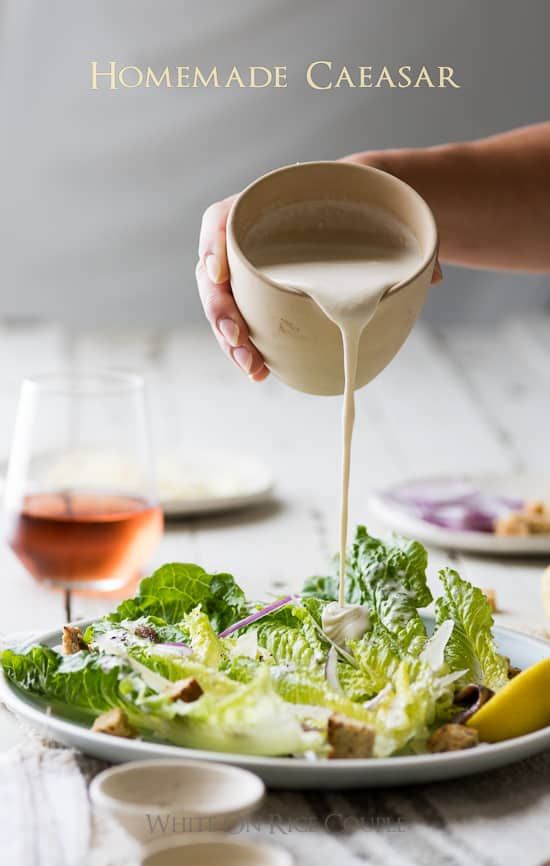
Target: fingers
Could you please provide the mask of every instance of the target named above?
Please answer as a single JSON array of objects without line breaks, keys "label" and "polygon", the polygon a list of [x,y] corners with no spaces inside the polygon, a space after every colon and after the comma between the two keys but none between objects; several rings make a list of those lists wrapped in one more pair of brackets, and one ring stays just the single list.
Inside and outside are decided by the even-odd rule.
[{"label": "fingers", "polygon": [[228,279],[229,275],[226,247],[226,227],[228,215],[236,196],[232,196],[208,207],[203,216],[201,224],[199,243],[199,258],[205,265],[208,274],[212,282],[216,284],[222,283]]},{"label": "fingers", "polygon": [[201,224],[199,243],[199,261],[196,272],[198,288],[205,314],[223,351],[254,381],[262,381],[269,373],[259,352],[250,342],[247,326],[236,305],[230,288],[226,244],[226,228],[229,212],[237,196],[232,196],[210,206],[204,213]]},{"label": "fingers", "polygon": [[218,284],[212,281],[207,270],[206,263],[200,260],[195,271],[199,292],[206,317],[222,350],[246,373],[255,381],[260,381],[268,375],[262,356],[249,340],[248,329],[234,301],[228,280]]}]

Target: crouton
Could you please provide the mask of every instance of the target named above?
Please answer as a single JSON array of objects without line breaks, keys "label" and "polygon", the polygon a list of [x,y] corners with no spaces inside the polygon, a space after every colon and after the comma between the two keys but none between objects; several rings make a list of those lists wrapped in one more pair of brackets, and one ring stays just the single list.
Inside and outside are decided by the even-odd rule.
[{"label": "crouton", "polygon": [[533,516],[540,515],[545,515],[546,507],[543,501],[539,500],[533,500],[527,502],[524,507],[524,510],[527,515]]},{"label": "crouton", "polygon": [[121,708],[113,708],[96,718],[92,727],[92,731],[120,737],[129,738],[136,738],[137,732],[129,723],[126,713]]},{"label": "crouton", "polygon": [[350,758],[366,758],[371,757],[376,733],[372,727],[338,713],[332,713],[328,720],[327,739],[332,749],[330,757],[335,759]]},{"label": "crouton", "polygon": [[153,642],[159,642],[158,632],[151,626],[147,625],[140,625],[135,628],[135,635],[141,638],[150,640]]},{"label": "crouton", "polygon": [[498,608],[496,592],[493,588],[487,588],[482,590],[483,593],[487,599],[492,612],[497,614]]},{"label": "crouton", "polygon": [[428,741],[428,750],[433,753],[460,750],[474,747],[478,744],[479,738],[477,730],[455,723],[448,723],[438,728],[432,735]]},{"label": "crouton", "polygon": [[498,518],[495,523],[495,534],[499,536],[526,536],[530,535],[528,516],[521,513],[511,513]]},{"label": "crouton", "polygon": [[507,663],[508,671],[508,679],[512,679],[520,673],[521,673],[522,669],[516,666],[512,665],[510,658],[508,656],[504,656]]},{"label": "crouton", "polygon": [[166,692],[172,701],[181,700],[184,702],[189,703],[196,701],[203,693],[203,689],[194,677],[187,677],[189,678],[178,680],[167,687]]},{"label": "crouton", "polygon": [[83,638],[83,636],[80,630],[77,626],[66,625],[63,629],[62,646],[63,653],[68,655],[77,653],[81,650],[87,650],[88,647]]},{"label": "crouton", "polygon": [[541,501],[533,501],[525,504],[520,511],[510,513],[498,518],[495,524],[495,533],[498,535],[508,536],[515,535],[524,536],[550,533],[550,506]]}]

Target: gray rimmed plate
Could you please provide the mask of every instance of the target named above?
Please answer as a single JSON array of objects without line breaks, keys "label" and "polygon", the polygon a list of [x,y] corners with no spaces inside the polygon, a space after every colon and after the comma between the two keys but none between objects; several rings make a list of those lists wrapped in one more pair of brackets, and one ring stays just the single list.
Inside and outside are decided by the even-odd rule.
[{"label": "gray rimmed plate", "polygon": [[[334,760],[311,760],[292,758],[270,758],[188,749],[150,740],[128,740],[92,732],[88,726],[63,718],[48,711],[43,701],[18,689],[1,673],[0,678],[0,698],[10,710],[47,736],[98,758],[115,763],[133,760],[178,757],[227,763],[253,771],[271,787],[302,789],[341,789],[404,785],[457,778],[500,767],[550,748],[550,727],[515,739],[495,744],[483,744],[467,751],[380,759]],[[513,664],[525,668],[550,656],[550,642],[504,628],[495,627],[495,634],[500,652],[510,657]],[[61,643],[60,629],[39,636],[36,640],[51,647]]]},{"label": "gray rimmed plate", "polygon": [[[537,557],[550,556],[550,533],[525,536],[518,535],[500,536],[494,533],[446,528],[427,521],[413,510],[392,499],[390,489],[371,493],[367,503],[368,513],[378,524],[400,535],[419,540],[424,544],[446,549],[497,556],[522,556]],[[399,487],[424,485],[465,484],[486,497],[509,497],[514,499],[550,501],[550,481],[543,474],[539,476],[520,474],[502,475],[460,474],[451,476],[430,476],[407,479]]]}]

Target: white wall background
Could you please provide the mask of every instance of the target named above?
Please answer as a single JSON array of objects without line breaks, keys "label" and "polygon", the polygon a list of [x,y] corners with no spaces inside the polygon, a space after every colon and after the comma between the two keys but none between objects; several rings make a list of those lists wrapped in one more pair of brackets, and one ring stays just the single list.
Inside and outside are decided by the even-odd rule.
[{"label": "white wall background", "polygon": [[[548,118],[550,75],[547,68],[550,4],[544,0],[271,0],[90,0],[0,0],[1,115],[0,168],[2,246],[0,258],[0,317],[44,317],[74,324],[140,322],[167,324],[201,319],[193,278],[200,213],[210,201],[237,190],[265,170],[291,161],[335,157],[357,149],[419,145],[473,137]],[[92,92],[89,87],[90,59],[162,67],[166,64],[212,66],[285,64],[290,68],[287,90],[126,90]],[[491,320],[526,304],[536,308],[550,300],[550,277],[524,277],[449,269],[445,283],[433,291],[426,313],[430,318]],[[305,65],[318,57],[349,64],[449,64],[455,66],[462,90],[345,90],[315,93],[303,84]]]}]

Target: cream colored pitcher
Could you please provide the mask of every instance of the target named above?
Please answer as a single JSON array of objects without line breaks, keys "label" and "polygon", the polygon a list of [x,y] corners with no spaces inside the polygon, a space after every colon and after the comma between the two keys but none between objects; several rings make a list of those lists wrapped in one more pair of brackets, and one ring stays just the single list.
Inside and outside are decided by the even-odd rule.
[{"label": "cream colored pitcher", "polygon": [[[437,251],[437,231],[432,213],[422,198],[404,182],[380,170],[349,163],[331,162],[312,162],[280,168],[258,179],[244,190],[233,205],[227,225],[227,244],[232,288],[238,306],[249,327],[252,340],[262,354],[268,367],[286,384],[303,392],[322,395],[342,394],[344,386],[342,339],[339,329],[307,294],[287,289],[270,279],[255,266],[253,246],[250,240],[256,223],[268,213],[285,208],[285,212],[300,214],[300,224],[283,224],[281,228],[287,240],[307,230],[310,236],[318,232],[320,241],[332,227],[326,223],[303,225],[306,210],[287,206],[311,202],[348,202],[376,207],[395,218],[415,236],[420,252],[420,263],[410,275],[387,291],[361,336],[355,387],[360,388],[376,376],[393,358],[405,341],[422,307],[431,279]],[[347,211],[338,209],[339,231],[357,232],[357,210],[352,207]]]}]

